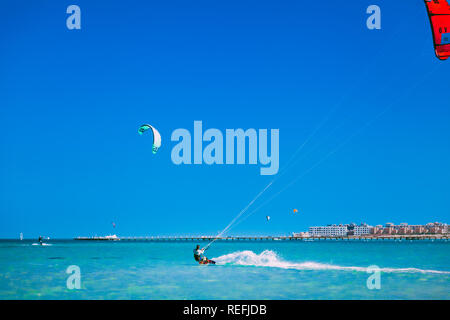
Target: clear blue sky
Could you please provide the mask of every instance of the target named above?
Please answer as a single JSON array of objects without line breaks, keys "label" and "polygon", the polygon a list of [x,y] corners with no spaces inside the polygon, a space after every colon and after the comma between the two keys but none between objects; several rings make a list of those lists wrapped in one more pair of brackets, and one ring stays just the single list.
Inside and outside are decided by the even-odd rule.
[{"label": "clear blue sky", "polygon": [[[391,222],[425,223],[431,221],[448,221],[450,209],[450,112],[449,87],[450,61],[438,61],[434,55],[430,28],[423,1],[279,1],[6,1],[0,3],[0,237],[36,236],[67,237],[115,232],[120,235],[156,235],[207,234],[219,232],[273,177],[259,175],[259,165],[229,166],[177,166],[172,164],[170,135],[175,128],[192,129],[194,120],[202,120],[205,128],[280,128],[280,172],[294,152],[342,98],[342,103],[300,153],[294,166],[290,167],[255,205],[262,203],[316,163],[370,120],[376,119],[336,152],[234,229],[230,234],[283,234],[305,230],[308,226],[332,223],[366,222],[372,224]],[[152,155],[150,141],[136,134],[141,123],[151,123],[161,131],[163,144],[157,155]],[[371,31],[366,28],[366,7],[377,3],[382,9],[382,29]],[[66,25],[66,7],[71,4],[80,5],[82,14],[82,30],[67,30]],[[391,105],[390,109],[377,119],[377,114]],[[273,217],[268,224],[265,219],[266,214]],[[291,214],[295,207],[301,212],[296,215]],[[111,221],[118,225],[113,231]]]}]

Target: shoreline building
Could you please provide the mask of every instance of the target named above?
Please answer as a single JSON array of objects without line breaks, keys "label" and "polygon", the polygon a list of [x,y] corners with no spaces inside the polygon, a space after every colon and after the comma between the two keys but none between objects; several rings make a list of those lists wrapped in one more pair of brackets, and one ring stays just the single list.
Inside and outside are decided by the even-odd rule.
[{"label": "shoreline building", "polygon": [[356,236],[362,235],[366,235],[370,234],[372,227],[364,223],[357,225],[354,223],[350,223],[352,224],[347,224],[343,225],[343,224],[336,225],[336,224],[324,226],[317,226],[309,227],[309,234],[312,236],[337,236],[358,235]]},{"label": "shoreline building", "polygon": [[346,236],[348,231],[347,226],[343,224],[339,225],[317,226],[309,227],[309,234],[312,236]]},{"label": "shoreline building", "polygon": [[382,225],[378,225],[371,229],[371,234],[376,235],[409,235],[413,234],[417,235],[436,234],[448,234],[448,225],[444,223],[435,222],[433,223],[428,223],[425,225],[409,225],[406,223],[400,223],[399,225],[395,225],[392,223],[386,223],[384,227]]},{"label": "shoreline building", "polygon": [[364,223],[358,226],[354,226],[354,235],[365,235],[370,234],[371,229],[372,227]]},{"label": "shoreline building", "polygon": [[389,222],[384,225],[371,226],[364,223],[357,225],[353,223],[343,225],[342,223],[338,225],[334,224],[325,226],[315,226],[309,227],[309,232],[299,233],[293,235],[295,236],[306,237],[311,236],[319,237],[348,236],[356,236],[371,235],[375,236],[392,235],[409,235],[448,234],[448,225],[445,223],[436,222],[432,223],[428,223],[425,225],[409,225],[406,223],[400,223],[399,225]]}]

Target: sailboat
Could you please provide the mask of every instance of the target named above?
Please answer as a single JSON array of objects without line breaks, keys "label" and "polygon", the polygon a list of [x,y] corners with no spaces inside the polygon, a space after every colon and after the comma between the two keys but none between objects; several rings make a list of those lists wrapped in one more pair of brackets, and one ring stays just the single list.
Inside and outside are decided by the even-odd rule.
[{"label": "sailboat", "polygon": [[23,233],[20,233],[20,239],[22,242],[23,238]]}]

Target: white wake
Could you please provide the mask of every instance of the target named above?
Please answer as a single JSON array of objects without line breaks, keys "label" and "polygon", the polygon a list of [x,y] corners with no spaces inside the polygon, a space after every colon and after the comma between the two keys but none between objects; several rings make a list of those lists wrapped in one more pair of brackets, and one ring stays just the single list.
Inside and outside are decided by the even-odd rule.
[{"label": "white wake", "polygon": [[[231,265],[250,266],[267,267],[287,269],[304,270],[335,270],[350,271],[367,272],[368,268],[366,267],[350,266],[343,266],[328,264],[313,262],[308,262],[296,263],[282,260],[274,251],[268,250],[264,250],[261,254],[257,254],[252,251],[239,251],[213,258],[217,265]],[[427,270],[415,268],[380,268],[379,271],[387,273],[422,273],[445,274],[450,274],[450,271]]]}]

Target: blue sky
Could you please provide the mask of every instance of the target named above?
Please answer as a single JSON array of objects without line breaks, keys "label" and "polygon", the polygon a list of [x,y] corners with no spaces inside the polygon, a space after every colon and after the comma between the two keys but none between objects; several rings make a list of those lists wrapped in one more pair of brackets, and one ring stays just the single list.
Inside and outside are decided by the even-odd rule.
[{"label": "blue sky", "polygon": [[[171,161],[171,132],[179,127],[193,130],[193,120],[202,120],[204,128],[280,129],[280,173],[297,149],[329,114],[327,120],[301,151],[286,171],[255,204],[255,209],[306,171],[305,175],[232,230],[231,234],[286,234],[329,223],[425,223],[431,221],[448,221],[450,206],[450,104],[448,99],[450,62],[437,60],[434,55],[428,18],[423,2],[378,1],[374,2],[300,1],[83,1],[1,1],[0,14],[0,238],[16,238],[21,231],[26,236],[70,237],[115,232],[120,235],[171,235],[216,233],[228,224],[239,211],[275,177],[259,175],[259,165],[174,165]],[[136,134],[141,123],[151,123],[161,132],[163,144],[157,155],[152,154],[150,141]],[[366,29],[366,8],[373,3],[379,5],[382,13],[382,30]],[[65,9],[71,4],[80,5],[82,15],[81,30],[67,30]],[[344,145],[323,160],[345,140]],[[301,213],[291,214],[295,207]]]}]

